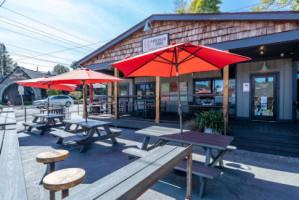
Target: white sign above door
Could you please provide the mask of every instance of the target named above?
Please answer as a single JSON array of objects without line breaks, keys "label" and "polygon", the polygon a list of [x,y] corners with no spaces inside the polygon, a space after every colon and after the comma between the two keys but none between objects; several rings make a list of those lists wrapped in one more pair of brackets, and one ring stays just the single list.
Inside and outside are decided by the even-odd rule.
[{"label": "white sign above door", "polygon": [[161,48],[165,47],[165,46],[169,45],[169,37],[168,33],[164,34],[163,34],[155,36],[148,38],[144,38],[142,42],[143,52],[144,53],[155,50]]}]

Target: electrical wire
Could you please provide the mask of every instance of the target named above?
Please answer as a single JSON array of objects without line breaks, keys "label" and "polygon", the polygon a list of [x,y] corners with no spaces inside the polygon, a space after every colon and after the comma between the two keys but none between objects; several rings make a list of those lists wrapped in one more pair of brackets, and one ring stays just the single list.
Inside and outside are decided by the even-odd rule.
[{"label": "electrical wire", "polygon": [[[81,46],[82,44],[79,44],[69,40],[67,40],[67,39],[60,37],[42,30],[38,29],[32,27],[24,24],[22,23],[20,23],[14,20],[11,20],[11,19],[2,16],[0,16],[0,18],[7,20],[7,21],[5,21],[0,19],[1,22],[6,23],[11,25],[44,36],[44,37],[47,37],[59,41],[59,42],[62,42],[69,45],[73,45],[73,46]],[[90,52],[91,50],[95,50],[89,47],[85,47],[85,49],[89,50]],[[20,26],[16,25],[15,24],[18,24],[22,26],[24,26],[24,27],[20,27]],[[7,21],[10,21],[10,22],[7,22]],[[10,22],[13,22],[13,23],[10,23]],[[27,27],[27,28],[24,28],[24,27]],[[27,29],[27,28],[30,28],[30,29]],[[35,30],[35,31],[32,31],[32,30]],[[13,23],[15,23],[14,25]],[[32,29],[31,31],[30,29]],[[49,37],[48,35],[50,35]],[[59,38],[58,40],[57,38]],[[38,32],[41,32],[41,33]]]},{"label": "electrical wire", "polygon": [[[9,46],[17,49],[21,49],[27,51],[35,53],[39,53],[40,54],[41,52],[25,48],[17,46],[11,44],[5,43],[5,46]],[[66,60],[70,62],[71,62],[75,61],[70,59],[64,58],[60,58],[62,57],[52,55],[48,55],[48,57],[51,57],[61,59]]]},{"label": "electrical wire", "polygon": [[59,31],[63,33],[73,37],[89,43],[90,44],[94,43],[92,42],[91,42],[83,38],[81,38],[72,34],[71,34],[67,32],[54,27],[42,22],[27,16],[16,11],[14,11],[6,7],[2,6],[1,8],[5,9],[5,10],[9,11],[18,15],[26,18],[35,22],[43,25],[53,29],[57,31]]},{"label": "electrical wire", "polygon": [[9,52],[9,54],[11,54],[22,57],[26,57],[28,59],[33,59],[42,61],[49,62],[53,63],[60,64],[68,66],[71,64],[69,62],[68,64],[57,61],[50,60],[46,59],[38,58],[34,58],[30,56],[20,54],[16,53]]}]

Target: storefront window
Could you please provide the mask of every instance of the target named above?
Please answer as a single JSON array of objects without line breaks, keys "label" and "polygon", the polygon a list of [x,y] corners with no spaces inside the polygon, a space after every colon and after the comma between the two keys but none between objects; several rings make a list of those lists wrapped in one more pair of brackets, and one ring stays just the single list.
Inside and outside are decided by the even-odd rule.
[{"label": "storefront window", "polygon": [[151,98],[149,97],[140,97],[143,96],[155,95],[155,83],[143,83],[141,84],[137,84],[136,87],[136,92],[139,97],[138,98],[138,99],[147,98]]},{"label": "storefront window", "polygon": [[129,94],[129,88],[128,84],[120,84],[119,87],[119,96],[128,96]]},{"label": "storefront window", "polygon": [[[195,103],[199,104],[200,105],[223,105],[223,80],[207,80],[205,81],[195,81],[195,94],[200,94],[200,96],[195,97]],[[231,104],[235,104],[235,79],[231,79],[230,81],[229,79],[229,101]]]}]

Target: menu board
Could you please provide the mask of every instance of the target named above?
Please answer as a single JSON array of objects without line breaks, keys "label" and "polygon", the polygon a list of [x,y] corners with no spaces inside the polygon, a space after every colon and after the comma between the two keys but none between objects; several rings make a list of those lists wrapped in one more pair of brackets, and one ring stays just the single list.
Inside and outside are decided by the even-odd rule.
[{"label": "menu board", "polygon": [[[170,84],[168,83],[162,83],[161,86],[161,95],[168,95],[170,94]],[[161,100],[164,101],[169,101],[170,99],[170,97],[168,96],[162,97],[164,96],[162,96]]]}]

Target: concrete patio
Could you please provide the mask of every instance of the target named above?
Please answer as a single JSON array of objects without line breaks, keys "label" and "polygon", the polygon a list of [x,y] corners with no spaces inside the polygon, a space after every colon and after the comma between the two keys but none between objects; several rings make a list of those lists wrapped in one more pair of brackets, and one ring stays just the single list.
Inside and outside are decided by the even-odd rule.
[{"label": "concrete patio", "polygon": [[[299,159],[295,158],[238,150],[232,153],[227,153],[224,158],[225,167],[222,174],[218,179],[208,182],[207,193],[204,199],[299,199]],[[49,192],[42,187],[41,181],[46,171],[46,165],[36,162],[35,158],[38,153],[52,149],[67,149],[70,153],[69,157],[65,160],[56,164],[57,169],[76,167],[82,168],[86,170],[86,178],[83,184],[70,189],[70,194],[75,192],[122,167],[133,161],[128,159],[127,155],[122,153],[123,148],[136,147],[140,148],[143,138],[136,134],[134,130],[124,129],[122,134],[118,139],[118,144],[114,145],[108,140],[101,142],[97,142],[85,153],[79,153],[78,147],[67,145],[59,145],[55,144],[58,139],[48,134],[41,136],[23,132],[23,128],[19,121],[18,126],[18,133],[20,145],[26,185],[29,199],[49,199]],[[186,192],[186,185],[185,176],[171,172],[140,197],[140,199],[184,199]],[[193,176],[193,199],[198,199],[199,183],[199,178]],[[198,148],[194,148],[196,154],[195,159],[199,160],[203,160],[203,151]],[[55,194],[57,199],[61,198],[60,191]]]}]

